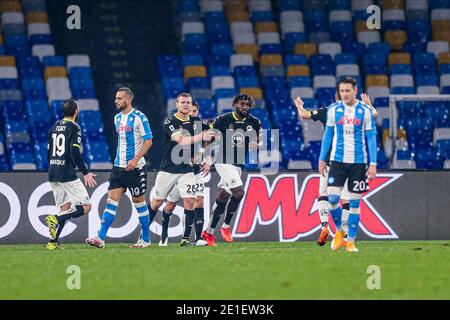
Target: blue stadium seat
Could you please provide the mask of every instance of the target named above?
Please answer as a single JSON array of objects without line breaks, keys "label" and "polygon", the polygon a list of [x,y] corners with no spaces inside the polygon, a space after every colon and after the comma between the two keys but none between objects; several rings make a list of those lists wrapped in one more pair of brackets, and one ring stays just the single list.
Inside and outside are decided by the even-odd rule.
[{"label": "blue stadium seat", "polygon": [[28,45],[6,45],[6,52],[7,54],[15,56],[17,58],[23,58],[27,57],[31,55],[30,48]]},{"label": "blue stadium seat", "polygon": [[430,53],[417,53],[413,55],[413,60],[414,70],[416,74],[416,75],[425,74],[434,74],[436,68],[435,63],[436,65],[436,60],[434,54]]},{"label": "blue stadium seat", "polygon": [[181,65],[182,67],[194,65],[200,65],[200,66],[204,65],[204,60],[202,56],[200,55],[184,55],[182,58]]},{"label": "blue stadium seat", "polygon": [[23,79],[22,82],[22,88],[24,91],[37,90],[45,90],[45,86],[44,82],[42,78],[33,78],[29,79]]},{"label": "blue stadium seat", "polygon": [[388,56],[391,50],[390,46],[388,43],[384,42],[378,42],[376,43],[370,43],[368,48],[368,52],[371,53],[379,54],[383,54],[386,56]]},{"label": "blue stadium seat", "polygon": [[197,0],[181,0],[177,2],[177,7],[176,7],[178,12],[196,12],[200,10],[199,5]]},{"label": "blue stadium seat", "polygon": [[95,89],[95,87],[94,82],[92,78],[80,78],[78,79],[73,79],[70,83],[70,84],[72,91],[76,91],[88,89]]},{"label": "blue stadium seat", "polygon": [[301,54],[287,54],[285,57],[284,61],[286,66],[293,65],[307,65],[308,63],[308,59],[305,55]]},{"label": "blue stadium seat", "polygon": [[23,92],[23,97],[25,101],[41,100],[45,100],[47,98],[46,91],[42,90],[29,90]]},{"label": "blue stadium seat", "polygon": [[203,19],[204,23],[217,22],[221,22],[226,23],[226,18],[224,12],[220,11],[215,11],[213,12],[205,12],[203,15]]},{"label": "blue stadium seat", "polygon": [[31,46],[32,45],[49,44],[53,44],[53,40],[51,35],[49,34],[35,34],[30,37]]},{"label": "blue stadium seat", "polygon": [[265,90],[280,89],[284,89],[286,88],[285,79],[284,77],[266,77],[264,78],[263,79],[263,86]]},{"label": "blue stadium seat", "polygon": [[259,81],[257,77],[250,76],[248,77],[237,77],[236,80],[236,85],[238,89],[242,88],[251,87],[259,87]]},{"label": "blue stadium seat", "polygon": [[216,117],[217,117],[217,113],[215,101],[212,99],[198,99],[197,102],[199,105],[200,114],[202,119],[212,119]]},{"label": "blue stadium seat", "polygon": [[213,44],[211,48],[211,51],[213,55],[217,55],[221,56],[223,55],[230,56],[235,53],[233,45],[230,43],[220,43],[218,44]]},{"label": "blue stadium seat", "polygon": [[407,74],[412,75],[412,69],[411,65],[396,64],[391,66],[389,71],[391,76],[397,74]]},{"label": "blue stadium seat", "polygon": [[8,35],[5,35],[4,37],[4,41],[7,46],[24,46],[28,45],[28,39],[26,35],[27,34],[12,34]]},{"label": "blue stadium seat", "polygon": [[219,76],[230,76],[231,74],[231,70],[229,66],[213,66],[209,68],[209,75],[210,77]]},{"label": "blue stadium seat", "polygon": [[425,43],[429,40],[431,39],[431,31],[430,24],[428,20],[408,20],[407,26],[408,34],[408,41],[412,42],[413,43]]},{"label": "blue stadium seat", "polygon": [[93,78],[92,75],[92,71],[90,67],[72,67],[69,71],[69,78],[71,81],[78,78]]},{"label": "blue stadium seat", "polygon": [[217,89],[215,92],[215,96],[217,99],[224,98],[232,98],[237,92],[237,90],[235,89]]},{"label": "blue stadium seat", "polygon": [[279,44],[264,44],[260,46],[260,50],[259,51],[261,55],[264,54],[282,54],[283,52],[283,47]]},{"label": "blue stadium seat", "polygon": [[299,0],[281,0],[280,3],[279,7],[280,11],[290,11],[297,10],[295,11],[301,10],[301,6]]},{"label": "blue stadium seat", "polygon": [[236,77],[248,77],[252,76],[253,77],[257,77],[257,71],[255,67],[256,66],[238,66],[234,68],[234,73]]},{"label": "blue stadium seat", "polygon": [[16,79],[0,79],[0,90],[18,89],[20,88],[19,81]]},{"label": "blue stadium seat", "polygon": [[430,9],[437,9],[450,8],[450,2],[447,0],[428,0],[429,5]]},{"label": "blue stadium seat", "polygon": [[350,0],[334,0],[328,2],[328,7],[330,11],[333,10],[350,10],[351,8]]},{"label": "blue stadium seat", "polygon": [[305,27],[308,32],[323,32],[328,31],[328,15],[326,11],[320,10],[313,10],[315,11],[310,11],[306,14],[304,16]]},{"label": "blue stadium seat", "polygon": [[37,169],[40,170],[46,170],[48,169],[47,150],[47,142],[42,142],[40,143],[35,143],[34,148],[34,157],[36,161]]},{"label": "blue stadium seat", "polygon": [[230,66],[230,57],[225,55],[226,56],[220,55],[208,55],[206,59],[207,64],[209,67],[214,66]]},{"label": "blue stadium seat", "polygon": [[311,78],[306,76],[295,76],[289,78],[289,86],[290,88],[297,87],[312,87]]},{"label": "blue stadium seat", "polygon": [[423,150],[419,150],[417,153],[416,158],[416,165],[418,169],[442,169],[443,165],[443,160],[442,156],[439,152],[439,151],[434,148],[430,148],[430,149]]},{"label": "blue stadium seat", "polygon": [[191,77],[193,78],[189,78],[187,84],[187,88],[190,90],[197,88],[209,88],[210,86],[210,82],[208,78],[200,77]]},{"label": "blue stadium seat", "polygon": [[437,76],[434,74],[427,74],[423,75],[417,75],[415,79],[415,82],[416,86],[437,86],[439,81],[438,80]]},{"label": "blue stadium seat", "polygon": [[274,15],[272,11],[256,11],[252,13],[251,18],[252,21],[254,25],[255,24],[258,22],[266,22],[275,21],[275,19]]},{"label": "blue stadium seat", "polygon": [[357,59],[355,55],[351,53],[343,53],[341,54],[336,54],[335,59],[335,63],[336,65],[343,64],[355,64],[357,63]]},{"label": "blue stadium seat", "polygon": [[406,42],[404,45],[404,51],[409,53],[412,55],[416,54],[417,53],[421,53],[425,52],[426,48],[426,43],[422,42]]},{"label": "blue stadium seat", "polygon": [[286,33],[284,39],[284,48],[285,52],[293,52],[294,48],[297,43],[303,43],[307,41],[307,38],[305,33],[301,32],[289,32],[291,33]]}]

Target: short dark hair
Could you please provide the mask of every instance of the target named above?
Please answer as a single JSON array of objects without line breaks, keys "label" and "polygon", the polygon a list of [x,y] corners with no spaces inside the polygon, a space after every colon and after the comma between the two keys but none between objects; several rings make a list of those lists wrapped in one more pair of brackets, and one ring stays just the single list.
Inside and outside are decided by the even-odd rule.
[{"label": "short dark hair", "polygon": [[64,101],[62,106],[62,110],[64,117],[72,117],[74,116],[76,111],[78,108],[78,104],[75,99],[70,99],[65,101]]},{"label": "short dark hair", "polygon": [[240,101],[245,100],[249,102],[251,106],[251,108],[255,107],[255,102],[252,96],[249,95],[241,92],[241,93],[236,94],[233,98],[233,103],[232,101],[233,107]]},{"label": "short dark hair", "polygon": [[193,101],[192,104],[192,106],[197,108],[198,110],[199,108],[199,104],[195,101]]},{"label": "short dark hair", "polygon": [[121,88],[117,89],[117,92],[125,92],[125,94],[129,96],[131,99],[132,102],[134,98],[134,94],[133,92],[130,88],[126,87],[119,87]]},{"label": "short dark hair", "polygon": [[343,78],[338,82],[337,89],[339,89],[340,84],[351,84],[353,88],[357,86],[357,82],[356,79],[355,79],[351,77],[345,77]]},{"label": "short dark hair", "polygon": [[179,98],[183,97],[185,98],[189,98],[189,96],[192,100],[192,95],[190,93],[182,92],[184,93],[180,93],[177,97],[176,100],[178,103]]}]

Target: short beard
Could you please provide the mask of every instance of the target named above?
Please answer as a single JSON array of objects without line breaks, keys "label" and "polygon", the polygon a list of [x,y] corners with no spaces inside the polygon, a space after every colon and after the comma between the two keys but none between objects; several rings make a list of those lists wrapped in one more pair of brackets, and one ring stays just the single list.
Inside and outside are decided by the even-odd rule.
[{"label": "short beard", "polygon": [[126,104],[125,106],[121,106],[118,108],[118,112],[119,110],[120,112],[127,108]]}]

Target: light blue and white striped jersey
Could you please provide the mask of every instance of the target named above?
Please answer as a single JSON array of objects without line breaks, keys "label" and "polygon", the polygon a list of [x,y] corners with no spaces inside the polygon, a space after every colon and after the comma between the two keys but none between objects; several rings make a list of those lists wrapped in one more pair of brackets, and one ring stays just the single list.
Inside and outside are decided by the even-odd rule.
[{"label": "light blue and white striped jersey", "polygon": [[334,127],[334,132],[330,160],[345,163],[368,163],[368,158],[366,146],[366,132],[376,129],[373,114],[370,107],[358,100],[355,106],[346,106],[342,100],[329,106],[327,114],[327,127]]},{"label": "light blue and white striped jersey", "polygon": [[[129,113],[125,115],[121,112],[116,115],[114,119],[115,127],[118,134],[118,143],[114,165],[114,166],[124,168],[126,167],[128,162],[134,158],[135,156],[141,149],[145,140],[153,139],[153,137],[149,122],[146,116],[141,112],[133,108]],[[143,156],[139,161],[137,167],[140,168],[147,164]]]}]

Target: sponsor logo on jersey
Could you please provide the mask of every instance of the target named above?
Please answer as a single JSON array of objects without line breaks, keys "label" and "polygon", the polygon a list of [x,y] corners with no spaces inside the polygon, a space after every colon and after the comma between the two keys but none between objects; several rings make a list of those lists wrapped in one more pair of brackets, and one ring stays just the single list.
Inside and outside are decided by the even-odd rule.
[{"label": "sponsor logo on jersey", "polygon": [[117,132],[131,132],[132,130],[132,126],[119,124],[118,129],[117,127]]},{"label": "sponsor logo on jersey", "polygon": [[[243,238],[251,236],[257,227],[263,225],[278,224],[279,240],[283,242],[290,242],[308,236],[321,229],[317,200],[320,180],[320,175],[314,174],[307,176],[301,185],[298,184],[298,176],[294,174],[283,174],[278,176],[271,185],[265,175],[256,174],[248,176],[246,183],[246,192],[240,209],[237,213],[236,220],[233,231],[233,236]],[[370,190],[363,194],[361,202],[361,230],[370,237],[380,239],[397,239],[398,237],[394,230],[390,227],[370,201],[370,197],[400,178],[403,174],[379,174],[376,179],[370,182]],[[335,227],[331,218],[330,225],[334,233]]]},{"label": "sponsor logo on jersey", "polygon": [[341,117],[337,123],[338,124],[343,125],[347,124],[352,125],[361,126],[363,120],[355,118],[351,118],[346,115],[345,115]]},{"label": "sponsor logo on jersey", "polygon": [[241,132],[237,132],[232,135],[232,140],[233,144],[237,146],[243,144],[245,140],[244,136]]}]

